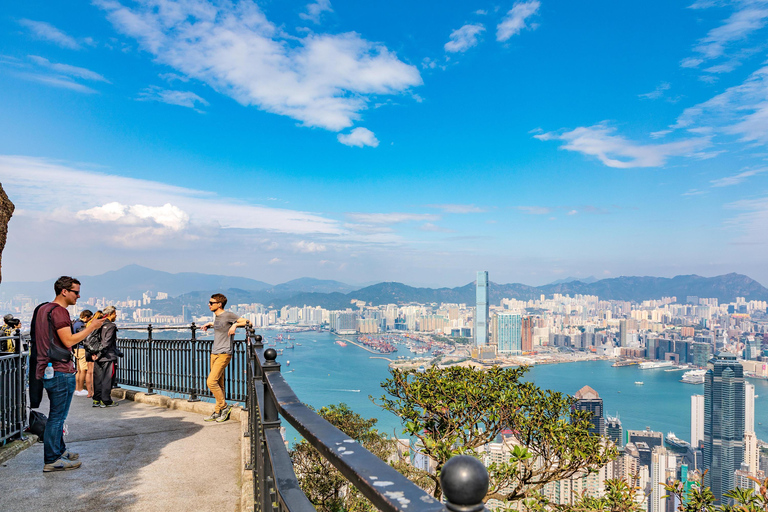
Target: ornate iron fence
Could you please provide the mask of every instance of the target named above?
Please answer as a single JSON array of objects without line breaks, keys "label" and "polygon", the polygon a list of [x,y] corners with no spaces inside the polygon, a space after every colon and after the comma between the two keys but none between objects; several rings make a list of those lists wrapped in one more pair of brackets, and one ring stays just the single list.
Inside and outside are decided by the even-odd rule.
[{"label": "ornate iron fence", "polygon": [[28,352],[24,346],[24,339],[18,329],[14,336],[0,336],[0,344],[5,345],[8,340],[12,341],[14,345],[14,352],[0,352],[0,444],[20,438],[26,425],[26,373]]}]

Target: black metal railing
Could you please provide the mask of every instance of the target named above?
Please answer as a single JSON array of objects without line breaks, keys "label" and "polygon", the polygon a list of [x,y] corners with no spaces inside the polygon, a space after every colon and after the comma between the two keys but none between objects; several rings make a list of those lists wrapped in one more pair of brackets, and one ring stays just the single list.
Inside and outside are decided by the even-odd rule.
[{"label": "black metal railing", "polygon": [[[117,363],[117,384],[147,389],[147,393],[152,394],[157,391],[186,395],[190,401],[198,401],[200,396],[213,397],[205,382],[210,369],[210,358],[213,340],[198,339],[197,334],[199,328],[193,322],[190,326],[176,327],[157,327],[150,325],[144,328],[128,328],[130,330],[147,332],[147,339],[125,338],[118,338],[117,347],[124,354]],[[245,341],[234,341],[232,360],[225,371],[225,393],[228,401],[245,402],[247,395],[245,371],[246,372]],[[185,330],[190,331],[190,337],[185,339],[156,339],[156,331]]]},{"label": "black metal railing", "polygon": [[313,411],[299,400],[281,374],[276,351],[271,348],[264,349],[261,336],[257,335],[249,328],[247,334],[247,374],[248,386],[247,409],[249,413],[248,431],[245,435],[250,438],[250,459],[247,468],[254,472],[254,512],[310,512],[316,510],[301,489],[295,475],[290,457],[280,433],[281,416],[290,424],[361,492],[377,509],[389,512],[433,512],[448,510],[455,512],[478,512],[484,509],[483,499],[488,489],[488,474],[481,462],[471,456],[459,456],[451,459],[444,465],[440,478],[446,504],[439,502],[390,466]]},{"label": "black metal railing", "polygon": [[5,346],[9,340],[13,343],[13,352],[0,352],[0,445],[13,440],[21,438],[24,429],[26,425],[26,372],[28,352],[25,347],[24,340],[19,330],[16,331],[14,336],[0,336],[0,345]]}]

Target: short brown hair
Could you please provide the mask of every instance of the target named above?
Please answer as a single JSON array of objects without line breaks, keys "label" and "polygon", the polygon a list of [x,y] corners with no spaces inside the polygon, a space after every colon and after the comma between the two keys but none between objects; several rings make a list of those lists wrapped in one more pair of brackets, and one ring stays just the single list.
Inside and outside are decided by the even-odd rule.
[{"label": "short brown hair", "polygon": [[89,319],[93,316],[93,312],[88,309],[86,309],[81,312],[79,316],[81,320],[86,321]]},{"label": "short brown hair", "polygon": [[216,293],[211,296],[211,299],[217,302],[221,302],[222,308],[226,306],[227,302],[227,297],[224,295],[220,293]]},{"label": "short brown hair", "polygon": [[56,296],[60,295],[63,290],[69,290],[75,284],[81,285],[80,281],[75,278],[68,276],[62,276],[58,278],[54,284],[54,289]]}]

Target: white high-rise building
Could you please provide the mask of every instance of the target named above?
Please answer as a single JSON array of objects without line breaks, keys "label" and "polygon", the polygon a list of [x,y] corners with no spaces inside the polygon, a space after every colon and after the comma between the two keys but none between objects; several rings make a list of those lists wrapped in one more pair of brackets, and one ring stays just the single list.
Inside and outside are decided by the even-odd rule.
[{"label": "white high-rise building", "polygon": [[488,289],[489,281],[487,271],[478,271],[476,282],[476,300],[475,323],[475,345],[479,347],[487,346],[488,342],[489,316],[489,293]]},{"label": "white high-rise building", "polygon": [[691,395],[691,445],[695,448],[699,447],[699,442],[704,439],[704,395]]},{"label": "white high-rise building", "polygon": [[748,465],[750,474],[755,475],[760,468],[759,465],[759,450],[758,441],[755,432],[745,432],[744,439],[744,464]]},{"label": "white high-rise building", "polygon": [[651,488],[650,497],[650,512],[665,512],[667,500],[665,497],[668,494],[661,483],[666,483],[668,474],[675,469],[676,465],[675,456],[667,451],[663,446],[658,446],[653,449],[651,458],[650,475]]},{"label": "white high-rise building", "polygon": [[[755,386],[749,383],[745,383],[745,433],[750,432],[754,432],[754,424],[755,390]],[[754,471],[755,471],[755,468],[750,468]]]}]

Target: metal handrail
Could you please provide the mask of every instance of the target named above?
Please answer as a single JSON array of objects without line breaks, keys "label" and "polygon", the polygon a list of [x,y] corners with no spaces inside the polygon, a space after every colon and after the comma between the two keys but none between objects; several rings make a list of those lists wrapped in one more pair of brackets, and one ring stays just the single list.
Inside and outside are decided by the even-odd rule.
[{"label": "metal handrail", "polygon": [[10,339],[14,340],[14,352],[0,352],[0,446],[6,442],[21,438],[23,431],[27,424],[26,405],[26,372],[28,351],[24,350],[24,339],[18,328],[13,336],[0,336],[0,340],[6,341]]},{"label": "metal handrail", "polygon": [[440,478],[447,502],[441,503],[301,402],[280,373],[280,364],[276,362],[277,352],[271,348],[264,349],[261,336],[256,335],[251,327],[247,331],[249,429],[246,435],[250,437],[251,447],[250,469],[254,470],[254,512],[288,511],[305,512],[315,509],[300,489],[279,429],[281,415],[330,463],[338,470],[378,509],[388,512],[436,512],[448,509],[454,512],[477,512],[484,509],[483,500],[488,487],[488,474],[480,462],[468,456],[455,457],[446,464]]}]

